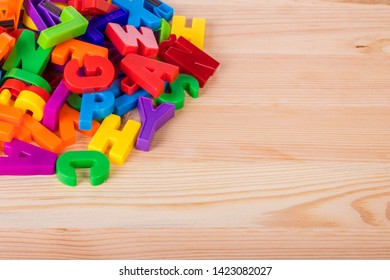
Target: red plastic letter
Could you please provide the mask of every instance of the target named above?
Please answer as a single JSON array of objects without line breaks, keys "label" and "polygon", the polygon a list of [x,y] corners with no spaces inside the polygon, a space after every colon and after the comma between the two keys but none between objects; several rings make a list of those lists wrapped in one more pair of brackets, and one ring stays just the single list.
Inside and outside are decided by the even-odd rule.
[{"label": "red plastic letter", "polygon": [[176,65],[180,67],[180,72],[194,76],[198,80],[201,87],[203,87],[209,78],[215,71],[218,68],[219,64],[217,61],[183,37],[179,37],[176,41],[176,35],[171,35],[167,41],[163,41],[160,45],[160,52],[159,54],[163,61]]},{"label": "red plastic letter", "polygon": [[79,65],[77,59],[73,59],[66,64],[64,71],[64,82],[68,89],[74,93],[79,93],[77,94],[95,92],[107,90],[111,85],[114,79],[115,73],[114,67],[110,61],[106,58],[99,56],[86,56],[84,60],[84,68],[85,76],[79,76]]},{"label": "red plastic letter", "polygon": [[128,54],[121,62],[120,68],[127,76],[151,95],[156,98],[160,96],[163,92],[164,88],[164,81],[173,82],[177,78],[179,71],[179,67],[166,63],[134,54]]},{"label": "red plastic letter", "polygon": [[152,58],[156,58],[158,54],[159,49],[152,29],[145,27],[141,27],[139,32],[135,27],[131,25],[126,25],[124,30],[119,24],[113,23],[108,23],[106,30],[106,34],[111,41],[123,56],[125,56],[130,53],[137,53],[140,55]]}]

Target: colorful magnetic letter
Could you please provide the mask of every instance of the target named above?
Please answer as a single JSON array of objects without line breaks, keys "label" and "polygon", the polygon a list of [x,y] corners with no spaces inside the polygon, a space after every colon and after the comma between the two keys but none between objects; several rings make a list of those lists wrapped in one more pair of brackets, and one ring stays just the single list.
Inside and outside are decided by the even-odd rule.
[{"label": "colorful magnetic letter", "polygon": [[39,45],[36,49],[36,41],[35,37],[34,32],[28,30],[24,30],[19,37],[15,45],[4,64],[3,67],[4,70],[8,71],[14,68],[20,68],[26,71],[30,72],[34,74],[41,75],[43,71],[48,63],[50,59],[50,55],[52,48],[43,49]]},{"label": "colorful magnetic letter", "polygon": [[42,48],[47,49],[71,39],[84,34],[86,31],[88,25],[88,21],[76,10],[72,6],[68,6],[63,9],[60,17],[61,23],[46,29],[41,32],[38,39],[38,43]]},{"label": "colorful magnetic letter", "polygon": [[65,65],[71,55],[71,59],[77,59],[80,67],[83,66],[84,59],[86,55],[93,56],[100,56],[108,58],[108,49],[106,48],[95,45],[89,43],[74,39],[72,39],[56,46],[52,53],[52,63],[60,65]]},{"label": "colorful magnetic letter", "polygon": [[15,98],[19,95],[20,92],[26,88],[26,84],[19,80],[15,79],[7,79],[3,84],[0,90],[8,89]]},{"label": "colorful magnetic letter", "polygon": [[106,156],[102,153],[95,151],[71,151],[63,154],[58,158],[56,166],[58,179],[64,184],[70,186],[77,186],[77,177],[75,169],[78,168],[90,168],[90,181],[92,186],[96,186],[104,183],[108,179],[109,175],[110,167],[110,163]]},{"label": "colorful magnetic letter", "polygon": [[63,149],[62,140],[44,126],[38,121],[33,118],[30,115],[26,114],[24,116],[24,121],[23,126],[31,132],[33,140],[41,147],[55,153],[59,153]]},{"label": "colorful magnetic letter", "polygon": [[121,118],[116,115],[110,115],[103,121],[98,130],[94,136],[89,144],[88,149],[91,150],[96,150],[104,153],[110,145],[111,149],[109,152],[109,157],[110,161],[116,164],[121,165],[124,163],[135,143],[141,124],[138,122],[132,120],[128,120],[121,132],[119,129],[121,122]]},{"label": "colorful magnetic letter", "polygon": [[179,68],[173,65],[156,60],[144,57],[134,54],[128,54],[121,62],[120,69],[132,80],[137,84],[144,89],[154,97],[156,98],[162,94],[164,89],[164,81],[172,82],[178,77]]},{"label": "colorful magnetic letter", "polygon": [[112,3],[130,12],[127,23],[136,27],[136,28],[140,28],[140,26],[145,26],[155,30],[159,28],[161,23],[161,17],[168,21],[172,18],[174,9],[161,1],[155,0],[113,0]]},{"label": "colorful magnetic letter", "polygon": [[44,115],[42,123],[49,129],[54,132],[57,128],[60,111],[63,106],[64,105],[71,94],[71,93],[65,85],[63,81],[61,81],[47,103],[44,109]]},{"label": "colorful magnetic letter", "polygon": [[137,53],[140,55],[152,58],[156,58],[158,54],[158,45],[154,36],[153,30],[149,28],[145,27],[141,27],[139,32],[135,27],[130,25],[126,25],[124,30],[120,25],[113,23],[108,23],[106,30],[106,34],[111,41],[116,47],[123,56],[124,56],[130,53]]},{"label": "colorful magnetic letter", "polygon": [[164,19],[167,21],[171,20],[174,13],[174,9],[170,6],[166,4],[159,0],[145,0],[144,3],[144,8],[152,13],[162,19]]},{"label": "colorful magnetic letter", "polygon": [[125,94],[123,94],[117,97],[115,101],[115,106],[114,113],[117,115],[122,116],[132,110],[136,108],[138,103],[139,97],[150,97],[150,96],[144,89],[140,88],[135,93],[131,95]]},{"label": "colorful magnetic letter", "polygon": [[4,153],[9,157],[0,157],[0,175],[50,175],[55,174],[55,167],[57,158],[56,154],[45,150],[36,146],[27,143],[17,139],[14,139],[10,142],[4,144]]},{"label": "colorful magnetic letter", "polygon": [[0,60],[1,60],[6,57],[10,52],[13,47],[14,47],[15,43],[15,38],[9,35],[8,33],[4,32],[0,34]]},{"label": "colorful magnetic letter", "polygon": [[8,28],[12,28],[16,29],[18,25],[19,21],[20,13],[21,12],[22,0],[5,0],[1,1],[1,7],[0,20],[2,24],[3,27]]},{"label": "colorful magnetic letter", "polygon": [[[75,131],[79,126],[79,119],[80,113],[72,108],[65,104],[62,109],[60,113],[58,130],[64,147],[70,146],[76,142],[76,135]],[[92,121],[92,130],[78,130],[82,133],[88,136],[93,136],[96,132],[100,125],[97,121]]]},{"label": "colorful magnetic letter", "polygon": [[31,91],[27,90],[23,90],[18,96],[15,102],[14,106],[21,109],[25,112],[28,110],[32,112],[32,117],[38,121],[41,121],[43,117],[44,109],[46,103],[42,97]]},{"label": "colorful magnetic letter", "polygon": [[72,6],[82,14],[85,15],[90,15],[95,16],[97,15],[109,13],[117,9],[117,7],[116,6],[111,4],[111,1],[103,0],[68,0],[68,4]]},{"label": "colorful magnetic letter", "polygon": [[2,121],[0,121],[0,142],[7,142],[11,141],[15,134],[15,129],[13,125]]},{"label": "colorful magnetic letter", "polygon": [[120,90],[128,95],[132,95],[133,94],[139,89],[139,85],[135,83],[134,82],[133,80],[126,76],[120,82]]},{"label": "colorful magnetic letter", "polygon": [[25,0],[23,5],[27,13],[31,18],[38,30],[41,31],[48,28],[60,23],[61,9],[49,1],[47,0]]},{"label": "colorful magnetic letter", "polygon": [[183,37],[179,37],[176,41],[176,36],[172,34],[167,41],[160,43],[160,48],[159,55],[162,60],[169,63],[176,65],[180,67],[180,72],[186,74],[192,75],[199,81],[200,87],[203,87],[207,81],[213,74],[220,64],[217,61],[187,40]]},{"label": "colorful magnetic letter", "polygon": [[127,24],[128,12],[122,9],[118,9],[110,13],[97,17],[93,18],[89,23],[87,30],[85,34],[79,37],[79,39],[85,41],[98,45],[102,46],[104,43],[104,35],[107,24],[111,22],[116,23],[122,26]]},{"label": "colorful magnetic letter", "polygon": [[50,98],[51,95],[44,89],[33,85],[29,85],[27,86],[26,86],[25,90],[31,91],[39,96],[47,103],[47,102]]},{"label": "colorful magnetic letter", "polygon": [[2,79],[3,82],[8,79],[12,78],[13,79],[17,79],[22,81],[39,87],[42,88],[48,92],[51,92],[51,87],[49,83],[43,78],[39,75],[17,68],[12,68],[11,70],[7,72],[5,76]]},{"label": "colorful magnetic letter", "polygon": [[163,41],[167,40],[171,34],[171,27],[169,23],[164,19],[161,19],[161,27],[157,30],[156,31],[157,35],[155,36],[158,38],[158,42],[161,43]]},{"label": "colorful magnetic letter", "polygon": [[108,90],[108,91],[94,93],[92,94],[83,94],[81,108],[80,112],[79,129],[84,130],[90,130],[92,127],[92,120],[99,118],[104,118],[113,113],[114,109],[115,98],[112,92]]},{"label": "colorful magnetic letter", "polygon": [[10,106],[0,105],[0,121],[3,121],[11,124],[17,127],[19,127],[22,125],[24,112],[23,111],[23,110],[13,107]]},{"label": "colorful magnetic letter", "polygon": [[175,105],[167,103],[163,103],[158,107],[154,110],[152,102],[150,98],[140,97],[138,103],[138,109],[140,116],[142,125],[136,144],[137,149],[145,151],[149,151],[151,142],[153,138],[155,132],[159,129],[172,118],[174,117],[175,113]]},{"label": "colorful magnetic letter", "polygon": [[[114,105],[114,113],[117,115],[121,116],[128,112],[132,109],[136,108],[137,103],[130,109],[129,107],[130,105],[128,104],[134,101],[130,101],[126,98],[122,98],[124,95],[130,99],[132,100],[136,98],[132,96],[139,96],[139,94],[135,93],[135,94],[131,96],[127,94],[122,94],[120,87],[120,83],[121,83],[119,79],[115,80],[110,88],[107,92],[114,96],[115,100]],[[73,102],[74,104],[72,105],[78,105],[75,96],[80,98],[80,95],[72,95],[73,99],[74,100],[68,100],[68,102]],[[150,96],[143,90],[141,89],[139,90],[145,92],[145,95]]]},{"label": "colorful magnetic letter", "polygon": [[18,139],[25,142],[29,142],[28,143],[32,141],[32,136],[30,131],[24,127],[22,126],[15,128],[15,134],[14,138]]},{"label": "colorful magnetic letter", "polygon": [[0,96],[0,104],[5,105],[10,105],[11,97],[12,95],[10,91],[11,90],[5,89],[1,91]]},{"label": "colorful magnetic letter", "polygon": [[177,110],[181,109],[184,105],[185,95],[185,91],[187,91],[189,95],[193,98],[197,98],[199,91],[199,82],[193,77],[189,75],[184,74],[180,74],[176,80],[170,84],[171,93],[164,93],[158,97],[155,101],[158,105],[164,102],[170,103],[175,105]]},{"label": "colorful magnetic letter", "polygon": [[86,93],[104,91],[110,88],[113,81],[115,75],[115,71],[114,67],[110,61],[106,58],[99,56],[86,56],[84,60],[84,67],[85,77],[79,76],[79,65],[77,59],[73,59],[67,63],[64,72],[64,80],[66,87],[74,93]]},{"label": "colorful magnetic letter", "polygon": [[182,36],[188,40],[200,49],[203,50],[205,32],[206,20],[202,18],[194,18],[192,21],[192,28],[186,28],[186,16],[173,16],[172,23],[171,34],[174,34],[178,37]]}]

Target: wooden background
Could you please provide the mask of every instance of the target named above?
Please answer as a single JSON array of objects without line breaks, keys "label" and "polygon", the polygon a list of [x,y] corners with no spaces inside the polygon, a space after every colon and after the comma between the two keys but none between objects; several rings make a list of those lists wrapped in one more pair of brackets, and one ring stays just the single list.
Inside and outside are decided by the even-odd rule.
[{"label": "wooden background", "polygon": [[[96,188],[89,186],[87,170],[78,172],[81,182],[75,189],[62,185],[53,177],[0,177],[0,258],[102,259],[253,259],[292,259],[357,258],[384,259],[390,257],[390,1],[350,0],[268,0],[227,1],[223,0],[169,0],[177,15],[207,18],[207,36],[204,49],[223,64],[203,90],[199,99],[187,98],[185,108],[157,134],[151,151],[147,153],[133,150],[124,167],[114,167],[108,183]],[[89,140],[80,136],[80,142],[74,148],[85,149]],[[137,119],[137,112],[128,117]]]}]

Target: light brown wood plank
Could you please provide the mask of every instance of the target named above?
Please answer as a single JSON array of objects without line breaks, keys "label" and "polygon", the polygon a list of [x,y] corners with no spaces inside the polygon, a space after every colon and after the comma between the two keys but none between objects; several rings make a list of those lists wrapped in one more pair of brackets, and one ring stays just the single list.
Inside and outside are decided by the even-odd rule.
[{"label": "light brown wood plank", "polygon": [[[166,229],[144,230],[105,229],[95,230],[58,229],[44,230],[18,230],[0,231],[0,241],[5,245],[0,247],[0,258],[16,259],[151,259],[279,259],[381,259],[389,257],[389,245],[383,247],[379,244],[389,244],[389,231],[330,231],[326,230],[272,231],[263,230],[245,229],[211,229],[197,230],[192,229],[174,230]],[[28,234],[29,239],[25,240]]]}]

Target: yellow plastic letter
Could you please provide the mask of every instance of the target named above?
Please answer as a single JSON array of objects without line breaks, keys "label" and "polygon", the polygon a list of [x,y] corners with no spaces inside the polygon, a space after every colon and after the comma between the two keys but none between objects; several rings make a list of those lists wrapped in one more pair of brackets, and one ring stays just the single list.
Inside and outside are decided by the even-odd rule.
[{"label": "yellow plastic letter", "polygon": [[134,145],[138,135],[141,125],[138,121],[128,120],[121,132],[119,129],[121,123],[121,119],[119,116],[111,114],[111,115],[105,118],[101,125],[89,144],[88,149],[91,150],[96,150],[105,153],[110,144],[111,150],[110,149],[108,156],[110,161],[115,164],[122,165],[125,161]]},{"label": "yellow plastic letter", "polygon": [[10,105],[11,101],[11,95],[12,95],[10,91],[7,89],[5,89],[1,91],[0,96],[0,104],[5,105]]},{"label": "yellow plastic letter", "polygon": [[24,91],[21,91],[17,98],[15,102],[14,107],[22,109],[26,111],[28,110],[32,112],[32,117],[38,121],[41,121],[43,117],[44,109],[46,103],[42,97],[31,91],[27,90],[22,90]]},{"label": "yellow plastic letter", "polygon": [[203,50],[205,32],[206,20],[202,18],[193,18],[192,23],[192,28],[186,28],[186,16],[173,16],[172,23],[172,27],[171,34],[175,34],[177,37],[181,36],[185,38],[199,48]]}]

